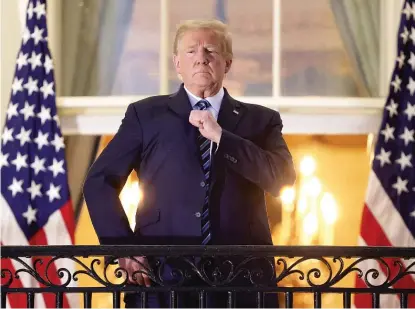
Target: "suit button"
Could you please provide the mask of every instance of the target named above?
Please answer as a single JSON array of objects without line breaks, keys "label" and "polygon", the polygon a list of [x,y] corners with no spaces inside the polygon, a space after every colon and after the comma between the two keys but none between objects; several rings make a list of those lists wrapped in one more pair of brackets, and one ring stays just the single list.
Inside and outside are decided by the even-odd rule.
[{"label": "suit button", "polygon": [[205,187],[206,184],[203,180],[200,184],[201,187]]},{"label": "suit button", "polygon": [[200,212],[196,212],[195,215],[195,217],[200,218],[201,217],[201,213]]}]

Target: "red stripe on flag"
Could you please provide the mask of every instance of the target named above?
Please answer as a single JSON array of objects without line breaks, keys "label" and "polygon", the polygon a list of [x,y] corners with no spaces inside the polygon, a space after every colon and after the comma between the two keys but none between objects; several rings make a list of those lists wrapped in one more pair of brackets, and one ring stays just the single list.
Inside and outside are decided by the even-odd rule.
[{"label": "red stripe on flag", "polygon": [[[46,268],[53,257],[47,256],[41,256],[43,257],[32,257],[33,263],[36,259],[41,258],[43,261],[42,265],[38,263],[37,271],[46,281],[50,281],[53,284],[61,285],[61,279],[58,277],[57,270],[55,263],[53,263],[48,267],[47,272],[47,279],[46,276]],[[43,229],[40,229],[29,241],[30,245],[48,245],[46,235]],[[56,308],[56,299],[53,294],[49,293],[43,293],[43,298],[44,296],[45,303],[48,308]],[[63,300],[63,308],[69,308],[69,303],[65,294]],[[46,287],[40,281],[39,283],[40,287]]]},{"label": "red stripe on flag", "polygon": [[[360,294],[356,294],[354,300],[354,304],[356,308],[371,308],[372,306],[372,301],[371,294],[364,294],[358,293]],[[356,288],[365,288],[367,287],[365,283],[362,279],[363,278],[356,277]]]},{"label": "red stripe on flag", "polygon": [[67,201],[62,208],[60,210],[68,232],[70,236],[73,245],[75,243],[74,239],[75,229],[75,223],[73,209],[71,200]]},{"label": "red stripe on flag", "polygon": [[[366,204],[363,210],[363,222],[365,222],[364,226],[361,230],[361,236],[365,241],[367,245],[372,246],[387,246],[391,247],[392,245],[389,240],[384,233],[382,228]],[[399,265],[394,265],[394,261],[399,261],[403,266],[405,270],[405,266],[402,260],[394,258],[385,258],[381,259],[387,264],[387,266],[383,263],[378,263],[383,272],[385,276],[389,276],[388,281],[396,277],[399,273]],[[415,289],[415,281],[411,275],[406,275],[397,281],[392,287],[399,289],[411,288]],[[415,298],[407,301],[410,308],[415,308]],[[389,275],[388,272],[388,267],[389,269]]]},{"label": "red stripe on flag", "polygon": [[365,224],[362,224],[361,233],[362,238],[364,239],[367,245],[376,246],[392,246],[389,240],[385,234],[382,228],[366,204],[365,203],[363,210],[362,222]]},{"label": "red stripe on flag", "polygon": [[[23,295],[25,294],[19,293],[11,293],[7,294],[8,299],[12,308],[23,308],[27,307],[26,299]],[[15,272],[11,259],[1,259],[1,264],[2,274],[4,269],[10,270],[11,274],[11,276],[14,276]],[[12,288],[23,288],[23,286],[21,280],[19,279],[14,278],[10,286]],[[3,286],[10,278],[10,276],[8,272],[4,272],[5,276],[5,278],[1,278],[1,285]]]}]

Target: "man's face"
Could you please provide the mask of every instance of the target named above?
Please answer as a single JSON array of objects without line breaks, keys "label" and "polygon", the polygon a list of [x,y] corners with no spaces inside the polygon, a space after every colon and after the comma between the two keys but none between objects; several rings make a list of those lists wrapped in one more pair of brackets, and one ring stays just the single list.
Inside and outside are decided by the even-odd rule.
[{"label": "man's face", "polygon": [[178,44],[178,52],[173,58],[177,74],[180,74],[184,83],[187,87],[208,88],[217,85],[221,86],[225,75],[229,71],[232,60],[225,60],[224,54],[221,47],[221,43],[213,31],[209,30],[195,30],[186,32],[182,37]]}]

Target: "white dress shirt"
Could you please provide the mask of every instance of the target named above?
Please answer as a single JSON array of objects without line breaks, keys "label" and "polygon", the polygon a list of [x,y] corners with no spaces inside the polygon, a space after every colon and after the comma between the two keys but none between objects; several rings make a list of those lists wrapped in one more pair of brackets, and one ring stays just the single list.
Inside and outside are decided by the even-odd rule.
[{"label": "white dress shirt", "polygon": [[[222,86],[219,91],[218,93],[211,97],[207,97],[203,100],[207,100],[211,105],[207,110],[209,110],[215,118],[217,120],[220,109],[224,95],[224,90]],[[204,98],[202,98],[198,97],[192,93],[185,87],[184,88],[186,91],[189,98],[189,100],[193,109],[195,108],[196,103],[203,99]]]}]

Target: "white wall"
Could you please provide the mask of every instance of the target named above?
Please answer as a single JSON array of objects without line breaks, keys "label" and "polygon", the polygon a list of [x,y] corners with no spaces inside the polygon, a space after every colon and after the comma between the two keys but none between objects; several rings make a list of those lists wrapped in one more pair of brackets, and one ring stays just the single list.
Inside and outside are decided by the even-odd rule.
[{"label": "white wall", "polygon": [[0,34],[1,44],[0,77],[1,84],[0,85],[1,115],[0,119],[1,129],[2,130],[5,118],[8,102],[10,98],[10,93],[12,81],[14,73],[16,57],[20,46],[21,30],[20,17],[19,8],[20,10],[19,1],[11,0],[13,1],[8,0],[4,1],[0,1]]}]

